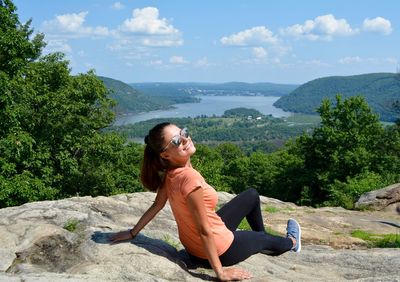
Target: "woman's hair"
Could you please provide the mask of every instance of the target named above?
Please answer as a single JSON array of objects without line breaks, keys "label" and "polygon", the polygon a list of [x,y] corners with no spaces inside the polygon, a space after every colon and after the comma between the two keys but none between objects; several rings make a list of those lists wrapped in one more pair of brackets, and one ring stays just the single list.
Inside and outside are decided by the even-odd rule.
[{"label": "woman's hair", "polygon": [[140,174],[141,181],[144,186],[151,191],[157,191],[163,181],[161,172],[163,172],[166,167],[165,162],[161,159],[160,154],[162,150],[164,143],[164,128],[172,124],[168,122],[158,124],[151,129],[148,134],[145,138],[145,144],[144,157],[141,168],[141,176]]}]

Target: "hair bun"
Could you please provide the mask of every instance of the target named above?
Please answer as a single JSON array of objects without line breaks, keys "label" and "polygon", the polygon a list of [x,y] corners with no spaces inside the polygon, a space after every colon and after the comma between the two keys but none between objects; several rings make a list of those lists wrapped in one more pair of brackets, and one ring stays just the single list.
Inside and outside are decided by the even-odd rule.
[{"label": "hair bun", "polygon": [[149,144],[148,143],[149,136],[147,134],[144,139],[145,144]]}]

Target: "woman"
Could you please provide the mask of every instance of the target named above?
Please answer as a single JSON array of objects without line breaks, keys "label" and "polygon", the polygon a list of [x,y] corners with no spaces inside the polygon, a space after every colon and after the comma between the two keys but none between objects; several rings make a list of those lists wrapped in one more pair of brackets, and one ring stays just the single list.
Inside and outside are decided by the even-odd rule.
[{"label": "woman", "polygon": [[[145,138],[146,144],[141,172],[141,180],[144,186],[152,191],[157,191],[157,195],[154,203],[144,214],[133,229],[117,233],[111,239],[113,243],[134,238],[140,231],[164,206],[168,199],[179,230],[179,238],[192,260],[201,263],[209,263],[221,281],[251,279],[250,272],[237,268],[227,268],[222,266],[231,266],[259,252],[268,252],[276,255],[291,250],[299,252],[301,248],[300,227],[296,221],[292,219],[288,220],[287,237],[272,236],[265,232],[260,206],[259,195],[255,189],[246,190],[237,196],[215,213],[218,198],[216,192],[191,165],[190,159],[196,150],[186,128],[182,129],[171,123],[161,123],[154,127]],[[237,227],[244,217],[247,220],[253,231],[236,231]]]}]

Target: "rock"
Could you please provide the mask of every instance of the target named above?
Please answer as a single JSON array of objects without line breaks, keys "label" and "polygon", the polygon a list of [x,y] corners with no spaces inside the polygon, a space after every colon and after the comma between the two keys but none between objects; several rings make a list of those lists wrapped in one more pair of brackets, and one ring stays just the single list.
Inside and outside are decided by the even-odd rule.
[{"label": "rock", "polygon": [[381,189],[368,192],[362,195],[361,196],[356,203],[355,206],[358,209],[381,210],[389,206],[400,202],[400,182]]},{"label": "rock", "polygon": [[[177,236],[177,228],[168,204],[134,240],[113,245],[108,244],[108,238],[114,232],[132,227],[154,200],[155,193],[145,192],[104,197],[78,197],[60,200],[29,203],[18,207],[0,209],[0,281],[38,281],[42,282],[65,281],[93,281],[97,282],[110,281],[195,281],[214,280],[215,275],[212,270],[192,265]],[[370,230],[378,230],[384,233],[393,233],[393,227],[380,224],[378,220],[394,220],[398,217],[397,213],[348,211],[341,208],[318,208],[302,207],[261,196],[263,212],[267,227],[284,234],[288,217],[294,217],[301,223],[303,232],[303,251],[298,254],[290,252],[276,257],[258,254],[237,265],[250,271],[254,277],[251,281],[341,281],[345,280],[362,281],[399,281],[398,267],[400,260],[399,249],[367,249],[362,240],[351,237],[350,232],[355,229]],[[228,201],[234,196],[227,193],[219,193],[221,203]]]}]

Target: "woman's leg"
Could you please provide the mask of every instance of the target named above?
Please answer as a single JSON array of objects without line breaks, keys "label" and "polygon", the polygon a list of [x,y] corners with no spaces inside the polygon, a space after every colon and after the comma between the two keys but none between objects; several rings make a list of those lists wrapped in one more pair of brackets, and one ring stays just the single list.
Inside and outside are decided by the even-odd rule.
[{"label": "woman's leg", "polygon": [[265,231],[264,225],[261,212],[260,203],[260,199],[257,190],[251,188],[245,191],[244,191],[227,203],[221,208],[217,212],[229,230],[235,231],[242,220],[242,219],[246,218],[252,230],[257,231]]},{"label": "woman's leg", "polygon": [[234,241],[226,252],[220,256],[220,258],[222,265],[227,266],[233,265],[242,261],[255,254],[266,250],[270,252],[274,255],[279,255],[292,249],[293,247],[293,241],[289,238],[270,235],[264,232],[248,231],[234,231]]}]

